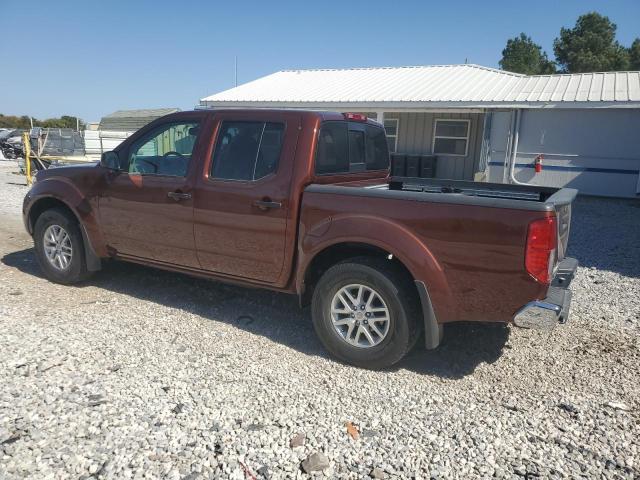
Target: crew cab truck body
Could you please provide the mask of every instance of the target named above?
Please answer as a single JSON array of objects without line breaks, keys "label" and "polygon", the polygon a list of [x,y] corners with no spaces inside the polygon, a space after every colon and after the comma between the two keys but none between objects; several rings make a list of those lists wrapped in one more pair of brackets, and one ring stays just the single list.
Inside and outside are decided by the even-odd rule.
[{"label": "crew cab truck body", "polygon": [[397,362],[415,344],[422,330],[427,348],[438,347],[444,324],[457,321],[512,322],[525,327],[549,327],[567,320],[571,296],[568,287],[578,263],[565,256],[574,190],[407,178],[389,178],[389,155],[383,127],[357,114],[267,110],[204,110],[167,115],[142,128],[112,152],[104,153],[100,164],[55,168],[40,172],[23,205],[25,226],[34,239],[38,261],[47,277],[57,282],[74,284],[100,268],[103,259],[115,258],[214,279],[297,294],[303,303],[311,303],[314,328],[327,349],[341,360],[367,368],[382,368]]}]

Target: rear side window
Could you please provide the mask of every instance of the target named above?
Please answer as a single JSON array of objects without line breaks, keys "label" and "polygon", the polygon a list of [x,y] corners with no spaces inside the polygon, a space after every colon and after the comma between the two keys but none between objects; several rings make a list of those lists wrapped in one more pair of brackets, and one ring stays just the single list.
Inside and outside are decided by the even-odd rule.
[{"label": "rear side window", "polygon": [[357,171],[365,170],[365,132],[362,130],[349,130],[348,134],[349,142],[349,157],[350,171],[356,170]]},{"label": "rear side window", "polygon": [[321,174],[349,172],[349,151],[347,122],[324,122],[321,127],[316,157],[316,173]]},{"label": "rear side window", "polygon": [[275,172],[277,168],[283,142],[285,126],[281,123],[225,121],[221,126],[213,156],[211,176],[218,179],[241,180],[249,181],[257,180]]},{"label": "rear side window", "polygon": [[383,129],[357,122],[335,121],[323,122],[319,135],[316,159],[316,174],[333,174],[385,169],[389,168],[389,156],[386,137]]},{"label": "rear side window", "polygon": [[384,129],[366,125],[366,166],[367,170],[376,170],[389,168],[389,155],[386,135]]}]

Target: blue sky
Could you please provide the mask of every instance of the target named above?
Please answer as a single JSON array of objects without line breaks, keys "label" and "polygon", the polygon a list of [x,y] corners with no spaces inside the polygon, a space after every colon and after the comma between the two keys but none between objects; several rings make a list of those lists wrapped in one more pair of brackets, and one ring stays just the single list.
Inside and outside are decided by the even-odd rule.
[{"label": "blue sky", "polygon": [[507,39],[525,31],[552,56],[552,43],[562,26],[573,26],[578,15],[594,10],[609,16],[618,26],[618,39],[627,47],[640,33],[640,1],[538,0],[534,2],[508,1],[362,1],[358,0],[286,1],[220,1],[165,0],[115,1],[28,1],[0,0],[0,15],[3,20],[0,41],[0,113],[32,115],[39,118],[69,114],[91,122],[117,109],[165,107],[193,108],[200,98],[234,86],[233,59],[237,56],[239,84],[282,69],[445,64],[470,62],[496,68]]}]

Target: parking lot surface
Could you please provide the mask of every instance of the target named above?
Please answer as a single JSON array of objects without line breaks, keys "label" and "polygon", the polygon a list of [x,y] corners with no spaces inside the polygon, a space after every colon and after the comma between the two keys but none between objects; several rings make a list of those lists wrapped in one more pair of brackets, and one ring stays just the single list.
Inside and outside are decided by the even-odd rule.
[{"label": "parking lot surface", "polygon": [[582,263],[572,287],[574,294],[570,323],[547,332],[488,325],[448,325],[443,346],[432,352],[417,349],[391,371],[372,372],[343,365],[329,358],[314,335],[308,311],[298,309],[296,297],[230,286],[113,261],[86,283],[72,287],[53,284],[43,278],[35,261],[31,240],[22,227],[20,208],[27,189],[13,162],[0,161],[0,478],[308,478],[300,463],[318,452],[327,478],[497,478],[534,477],[639,478],[640,467],[640,202],[580,197],[575,204],[569,252]]}]

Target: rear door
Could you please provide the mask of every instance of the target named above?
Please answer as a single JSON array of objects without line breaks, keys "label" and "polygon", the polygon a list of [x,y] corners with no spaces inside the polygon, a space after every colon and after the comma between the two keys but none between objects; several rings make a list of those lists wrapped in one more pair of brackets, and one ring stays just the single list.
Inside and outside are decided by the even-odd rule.
[{"label": "rear door", "polygon": [[215,134],[203,174],[198,177],[194,200],[195,242],[199,261],[203,269],[221,274],[268,283],[276,283],[283,271],[290,202],[290,186],[301,115],[291,112],[227,112],[216,115],[214,122]]}]

